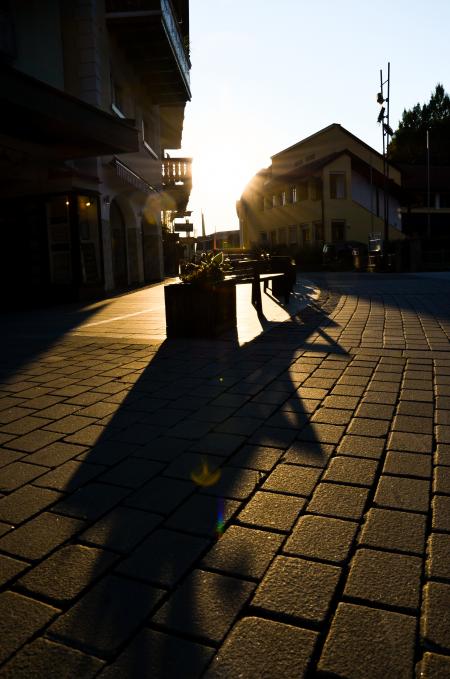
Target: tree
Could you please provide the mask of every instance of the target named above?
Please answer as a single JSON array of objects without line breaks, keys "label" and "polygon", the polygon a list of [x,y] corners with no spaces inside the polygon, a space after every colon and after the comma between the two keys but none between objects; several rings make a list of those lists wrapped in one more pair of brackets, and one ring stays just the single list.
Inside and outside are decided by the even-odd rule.
[{"label": "tree", "polygon": [[421,105],[417,103],[412,109],[403,111],[402,118],[389,146],[389,159],[395,162],[417,164],[425,164],[427,156],[426,141],[426,134],[428,129],[430,142],[430,162],[435,165],[450,165],[450,97],[445,91],[443,85],[438,83],[428,103]]}]

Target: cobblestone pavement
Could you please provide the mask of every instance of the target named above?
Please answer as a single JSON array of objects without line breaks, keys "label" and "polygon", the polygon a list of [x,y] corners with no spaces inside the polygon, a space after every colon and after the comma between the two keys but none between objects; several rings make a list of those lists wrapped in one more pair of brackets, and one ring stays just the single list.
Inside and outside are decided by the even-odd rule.
[{"label": "cobblestone pavement", "polygon": [[[354,678],[448,678],[450,671],[450,281],[406,276],[330,274],[314,276],[322,296],[294,317],[242,345],[236,340],[209,342],[132,340],[132,316],[121,337],[77,336],[73,318],[42,315],[48,331],[42,333],[38,315],[26,312],[4,327],[0,397],[0,676],[19,678],[218,678],[222,679],[332,676]],[[89,323],[90,308],[76,310],[77,323]]]}]

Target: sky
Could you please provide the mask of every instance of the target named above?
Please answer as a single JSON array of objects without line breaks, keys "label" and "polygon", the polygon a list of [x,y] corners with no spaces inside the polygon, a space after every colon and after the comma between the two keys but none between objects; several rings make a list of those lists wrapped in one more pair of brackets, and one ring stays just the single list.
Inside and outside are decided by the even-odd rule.
[{"label": "sky", "polygon": [[376,0],[275,0],[190,0],[191,85],[192,99],[186,106],[182,145],[177,155],[193,156],[193,186],[189,206],[197,235],[201,235],[201,215],[203,211],[207,232],[239,228],[235,205],[247,183],[257,171],[270,165],[272,155],[333,123],[339,123],[378,151],[382,151],[382,132],[377,120],[380,107],[375,100],[380,84],[380,68],[387,79],[387,65],[390,61],[390,126],[395,130],[405,108],[428,101],[438,81],[450,92],[450,0]]}]

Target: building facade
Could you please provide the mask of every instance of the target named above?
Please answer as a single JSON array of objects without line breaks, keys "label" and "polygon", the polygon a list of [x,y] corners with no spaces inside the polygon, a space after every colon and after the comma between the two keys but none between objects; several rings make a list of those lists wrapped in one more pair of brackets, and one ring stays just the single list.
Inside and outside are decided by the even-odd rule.
[{"label": "building facade", "polygon": [[[168,203],[177,210],[177,199],[163,174],[165,149],[180,149],[185,105],[190,98],[189,23],[188,0],[17,0],[0,3],[0,93],[1,105],[0,162],[0,226],[9,264],[2,277],[11,284],[17,300],[79,299],[164,278],[162,239],[162,213]],[[186,201],[183,195],[179,209],[183,213]]]},{"label": "building facade", "polygon": [[237,209],[243,246],[247,248],[258,247],[302,249],[313,246],[321,247],[324,242],[347,241],[351,240],[366,243],[371,234],[384,234],[385,212],[388,216],[389,236],[392,240],[402,238],[399,200],[401,181],[400,170],[389,165],[389,175],[386,182],[382,155],[338,124],[333,124],[273,156],[271,166],[258,172],[248,184],[237,204]]}]

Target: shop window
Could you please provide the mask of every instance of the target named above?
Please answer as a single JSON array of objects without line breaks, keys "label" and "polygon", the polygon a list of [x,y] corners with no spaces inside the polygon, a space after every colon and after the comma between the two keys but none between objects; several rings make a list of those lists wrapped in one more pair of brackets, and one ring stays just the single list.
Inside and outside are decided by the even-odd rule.
[{"label": "shop window", "polygon": [[278,196],[274,195],[272,197],[272,207],[276,207],[277,205],[277,197]]},{"label": "shop window", "polygon": [[80,195],[78,198],[78,210],[79,232],[81,259],[82,281],[85,284],[99,283],[100,278],[99,235],[98,222],[98,215],[97,198]]},{"label": "shop window", "polygon": [[55,196],[48,201],[46,206],[47,218],[47,227],[50,270],[51,282],[56,285],[65,285],[70,284],[73,280],[70,224],[70,200],[68,196]]},{"label": "shop window", "polygon": [[335,220],[331,222],[331,230],[332,242],[341,241],[345,241],[345,220]]},{"label": "shop window", "polygon": [[345,174],[344,172],[337,172],[333,173],[330,173],[330,198],[335,199],[345,199],[346,195]]},{"label": "shop window", "polygon": [[267,243],[268,241],[268,236],[267,232],[261,232],[260,235],[260,241],[263,243]]},{"label": "shop window", "polygon": [[296,186],[292,186],[291,189],[291,201],[292,203],[296,203],[297,201],[297,188]]},{"label": "shop window", "polygon": [[272,245],[276,245],[277,241],[277,232],[274,230],[273,229],[270,233],[270,244]]},{"label": "shop window", "polygon": [[286,191],[283,191],[281,194],[281,205],[284,206],[286,205]]},{"label": "shop window", "polygon": [[286,227],[283,227],[278,229],[278,243],[281,244],[286,244],[287,233],[286,232]]}]

